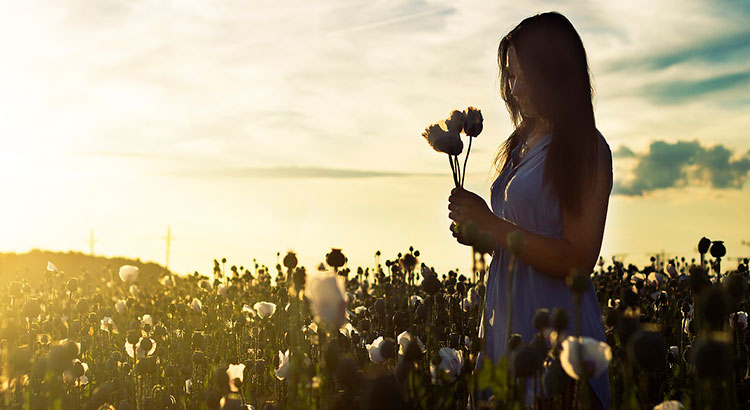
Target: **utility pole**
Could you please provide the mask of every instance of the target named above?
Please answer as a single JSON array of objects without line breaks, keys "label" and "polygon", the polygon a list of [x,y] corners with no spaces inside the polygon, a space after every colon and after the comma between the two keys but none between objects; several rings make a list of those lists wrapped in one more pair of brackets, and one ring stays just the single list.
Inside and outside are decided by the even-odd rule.
[{"label": "utility pole", "polygon": [[165,267],[168,271],[169,267],[170,250],[171,244],[171,239],[172,241],[173,237],[171,234],[171,226],[168,226],[167,231],[166,237],[164,237],[164,238],[166,242],[166,256]]},{"label": "utility pole", "polygon": [[94,243],[96,242],[95,240],[93,227],[90,231],[89,240],[88,240],[90,248],[90,255],[93,256],[94,254]]}]

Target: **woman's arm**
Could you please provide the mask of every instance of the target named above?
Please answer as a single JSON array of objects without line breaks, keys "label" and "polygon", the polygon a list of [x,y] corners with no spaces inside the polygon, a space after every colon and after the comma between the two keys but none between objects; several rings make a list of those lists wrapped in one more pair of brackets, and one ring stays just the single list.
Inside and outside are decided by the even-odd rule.
[{"label": "woman's arm", "polygon": [[507,249],[506,237],[509,232],[516,230],[521,231],[525,239],[525,245],[519,258],[538,271],[556,277],[565,278],[573,268],[586,272],[592,271],[600,253],[607,211],[612,178],[611,153],[603,146],[599,151],[595,186],[583,199],[581,212],[577,217],[567,213],[563,214],[563,234],[561,239],[552,238],[527,231],[506,220],[486,211],[476,202],[477,197],[488,210],[482,199],[466,191],[458,192],[456,199],[450,200],[452,204],[457,203],[458,207],[452,205],[450,217],[458,222],[474,219],[481,229],[489,232],[497,246]]},{"label": "woman's arm", "polygon": [[508,221],[491,214],[494,218],[487,222],[491,233],[496,243],[507,249],[506,235],[513,230],[521,230],[525,239],[525,245],[519,258],[538,271],[552,276],[565,278],[573,268],[583,272],[592,271],[599,256],[602,242],[611,187],[612,175],[611,156],[608,149],[599,149],[599,154],[595,185],[590,193],[582,200],[582,211],[577,217],[567,213],[563,214],[563,234],[561,239],[552,238],[526,231]]}]

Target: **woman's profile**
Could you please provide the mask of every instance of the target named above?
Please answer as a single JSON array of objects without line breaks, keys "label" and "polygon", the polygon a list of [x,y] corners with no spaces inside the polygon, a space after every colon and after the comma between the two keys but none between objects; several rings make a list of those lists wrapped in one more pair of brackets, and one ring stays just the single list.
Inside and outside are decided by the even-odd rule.
[{"label": "woman's profile", "polygon": [[[539,308],[574,310],[572,296],[563,279],[573,270],[591,272],[599,256],[612,184],[612,157],[608,144],[596,128],[592,103],[592,90],[586,54],[582,41],[570,21],[560,13],[550,12],[526,18],[501,40],[498,51],[501,92],[515,129],[500,146],[495,162],[498,173],[492,185],[490,207],[480,196],[460,188],[454,189],[449,198],[449,217],[458,224],[471,220],[492,237],[495,247],[486,285],[486,301],[482,331],[485,342],[483,354],[494,362],[507,353],[506,304],[508,269],[510,255],[506,242],[507,233],[520,230],[526,243],[518,258],[512,283],[513,303],[511,333],[520,334],[525,344],[534,336],[533,317]],[[580,302],[581,334],[604,342],[605,337],[600,308],[590,280]],[[609,408],[610,394],[608,371],[588,381],[591,408]],[[461,234],[454,231],[452,223],[451,232],[461,244],[468,244]]]}]

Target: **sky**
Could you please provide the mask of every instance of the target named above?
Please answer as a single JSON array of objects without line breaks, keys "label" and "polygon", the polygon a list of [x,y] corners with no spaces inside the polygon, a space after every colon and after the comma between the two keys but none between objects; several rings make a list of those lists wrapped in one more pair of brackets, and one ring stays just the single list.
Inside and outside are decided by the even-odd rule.
[{"label": "sky", "polygon": [[450,236],[447,200],[453,182],[444,156],[430,149],[420,134],[426,126],[446,117],[451,110],[472,106],[482,109],[485,131],[473,142],[465,187],[489,200],[494,152],[513,129],[500,93],[496,55],[499,40],[525,17],[553,9],[566,15],[578,30],[586,48],[595,88],[594,102],[597,125],[613,150],[614,181],[601,255],[624,255],[626,261],[643,264],[653,252],[694,257],[701,236],[725,241],[729,258],[750,255],[750,182],[750,28],[750,6],[746,0],[586,1],[481,1],[395,0],[391,1],[177,0],[70,0],[26,1],[5,0],[0,18],[0,122],[4,130],[0,142],[0,252],[24,252],[33,248],[89,252],[92,229],[96,255],[123,256],[164,263],[168,225],[172,231],[170,268],[178,273],[210,272],[215,257],[237,265],[276,264],[276,254],[294,250],[308,270],[318,265],[331,248],[342,248],[352,266],[372,266],[377,249],[388,259],[412,246],[421,251],[420,260],[440,271],[469,269],[472,254]]}]

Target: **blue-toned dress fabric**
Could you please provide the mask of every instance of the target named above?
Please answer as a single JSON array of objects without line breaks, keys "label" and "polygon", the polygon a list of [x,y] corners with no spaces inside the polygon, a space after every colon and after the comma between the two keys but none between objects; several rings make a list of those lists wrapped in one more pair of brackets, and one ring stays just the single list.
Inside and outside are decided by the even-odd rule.
[{"label": "blue-toned dress fabric", "polygon": [[[552,238],[561,238],[563,230],[562,216],[558,200],[542,185],[547,149],[551,141],[551,134],[541,138],[522,158],[518,157],[518,147],[512,151],[513,163],[506,165],[491,187],[491,206],[494,214],[511,222],[525,230]],[[524,343],[528,343],[536,332],[533,326],[533,317],[538,308],[562,308],[568,311],[570,317],[568,333],[572,334],[574,308],[571,294],[563,279],[555,278],[537,271],[519,259],[516,264],[513,284],[513,315],[511,332],[520,334]],[[489,270],[486,289],[485,317],[479,334],[485,336],[485,354],[495,362],[506,352],[507,278],[510,254],[499,246],[495,251]],[[606,342],[599,304],[590,281],[589,287],[583,296],[581,304],[582,335]],[[610,388],[608,371],[589,381],[606,410],[610,405]],[[597,132],[602,147],[611,152],[602,135]],[[527,398],[534,395],[529,382]]]}]

